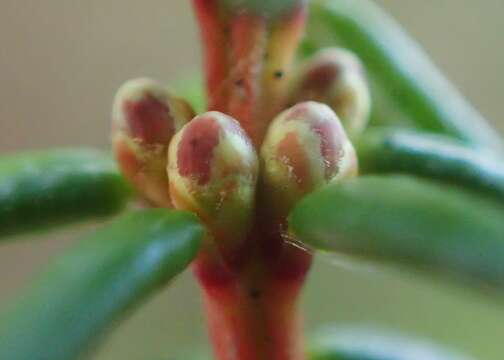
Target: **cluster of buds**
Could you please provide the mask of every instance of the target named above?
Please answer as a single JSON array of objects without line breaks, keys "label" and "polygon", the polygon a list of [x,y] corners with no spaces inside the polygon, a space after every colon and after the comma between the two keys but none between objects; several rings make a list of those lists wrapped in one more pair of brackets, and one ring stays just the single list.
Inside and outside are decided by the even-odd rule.
[{"label": "cluster of buds", "polygon": [[[273,359],[303,359],[298,337],[289,328],[297,328],[294,303],[310,262],[282,234],[283,225],[289,212],[302,197],[323,185],[358,175],[358,160],[349,136],[356,136],[365,128],[370,110],[370,96],[363,66],[353,54],[341,49],[324,50],[300,65],[295,67],[294,57],[303,32],[306,14],[306,0],[273,0],[266,2],[247,0],[192,0],[202,29],[207,84],[208,112],[196,116],[190,105],[153,80],[141,79],[128,82],[117,93],[113,113],[113,145],[120,168],[149,206],[169,207],[194,212],[207,227],[209,235],[195,263],[195,272],[205,291],[212,335],[219,360],[266,358],[269,353]],[[274,272],[291,275],[296,264],[305,264],[291,280]],[[271,278],[294,284],[278,288],[278,281]],[[267,254],[269,247],[270,242],[275,250]],[[262,293],[268,300],[259,300]]]}]

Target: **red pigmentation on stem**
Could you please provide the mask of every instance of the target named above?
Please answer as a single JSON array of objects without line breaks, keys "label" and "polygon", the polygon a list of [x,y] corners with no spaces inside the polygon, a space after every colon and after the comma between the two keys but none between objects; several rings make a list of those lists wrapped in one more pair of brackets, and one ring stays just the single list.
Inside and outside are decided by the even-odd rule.
[{"label": "red pigmentation on stem", "polygon": [[222,7],[219,0],[193,0],[193,5],[200,27],[200,31],[203,47],[208,103],[208,109],[212,110],[225,112],[227,109],[229,93],[228,71],[229,65],[229,29],[226,17],[226,12]]},{"label": "red pigmentation on stem", "polygon": [[173,207],[195,213],[207,229],[207,236],[192,267],[203,293],[210,335],[216,360],[304,360],[301,317],[298,306],[299,296],[312,262],[312,254],[286,235],[285,228],[287,215],[298,201],[308,193],[330,182],[353,176],[358,172],[355,152],[338,117],[330,107],[312,101],[297,103],[308,96],[330,101],[330,105],[355,120],[357,130],[362,128],[367,109],[365,81],[355,68],[351,55],[337,51],[322,54],[306,64],[294,80],[292,67],[299,42],[304,32],[307,10],[305,0],[192,0],[201,31],[209,112],[195,117],[189,105],[152,80],[140,79],[127,83],[118,93],[114,107],[113,138],[115,152],[123,173],[152,206]]}]

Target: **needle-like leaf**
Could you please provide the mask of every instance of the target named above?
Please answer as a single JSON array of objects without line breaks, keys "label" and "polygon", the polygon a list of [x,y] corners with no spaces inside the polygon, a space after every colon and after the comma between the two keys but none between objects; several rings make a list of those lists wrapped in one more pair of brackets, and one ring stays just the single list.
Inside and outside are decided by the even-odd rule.
[{"label": "needle-like leaf", "polygon": [[408,130],[388,128],[377,128],[366,131],[356,142],[356,147],[358,154],[360,172],[364,174],[396,173],[410,174],[422,177],[429,178],[460,186],[483,193],[496,200],[501,201],[504,205],[504,167],[501,160],[497,158],[490,153],[469,148],[461,142],[441,135],[420,133]]},{"label": "needle-like leaf", "polygon": [[413,339],[381,329],[368,328],[360,326],[361,327],[331,328],[324,329],[318,332],[312,341],[310,348],[310,360],[419,360],[423,359],[427,360],[467,360],[470,358],[443,349],[427,341],[421,340]]},{"label": "needle-like leaf", "polygon": [[123,209],[132,192],[119,173],[114,162],[109,154],[96,150],[76,149],[74,150],[54,150],[8,155],[0,158],[0,238],[30,231],[43,229],[74,222],[112,215]]},{"label": "needle-like leaf", "polygon": [[418,128],[450,135],[477,146],[490,148],[502,152],[504,148],[502,139],[483,117],[474,109],[436,67],[417,43],[404,31],[400,25],[370,0],[314,0],[310,9],[310,21],[305,49],[314,50],[328,46],[342,45],[356,53],[365,64],[374,85],[372,89],[373,101],[373,120],[389,122],[393,119],[411,121]]},{"label": "needle-like leaf", "polygon": [[102,339],[105,332],[130,309],[142,301],[184,269],[196,255],[203,232],[202,228],[193,215],[164,209],[157,209],[128,214],[83,240],[51,264],[30,287],[15,298],[10,308],[0,316],[0,359],[33,360],[66,360],[75,359]]},{"label": "needle-like leaf", "polygon": [[296,238],[311,247],[337,253],[344,253],[430,271],[448,274],[465,281],[470,280],[477,285],[485,285],[502,290],[504,286],[504,207],[491,201],[454,187],[416,178],[403,176],[388,176],[378,177],[370,176],[331,185],[307,197],[295,208],[290,217],[290,228]]}]

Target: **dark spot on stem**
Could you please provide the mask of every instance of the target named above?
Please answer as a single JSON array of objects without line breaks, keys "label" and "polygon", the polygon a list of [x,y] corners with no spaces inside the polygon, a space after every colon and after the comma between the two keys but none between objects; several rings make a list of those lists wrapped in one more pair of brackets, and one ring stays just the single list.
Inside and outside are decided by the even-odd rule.
[{"label": "dark spot on stem", "polygon": [[242,87],[244,85],[244,81],[243,79],[239,79],[235,81],[235,85],[239,87]]},{"label": "dark spot on stem", "polygon": [[260,298],[261,294],[260,290],[256,289],[250,289],[249,294],[249,295],[252,299],[256,299]]},{"label": "dark spot on stem", "polygon": [[284,74],[284,72],[282,70],[278,70],[273,73],[275,74],[273,74],[275,78],[279,79],[283,78]]}]

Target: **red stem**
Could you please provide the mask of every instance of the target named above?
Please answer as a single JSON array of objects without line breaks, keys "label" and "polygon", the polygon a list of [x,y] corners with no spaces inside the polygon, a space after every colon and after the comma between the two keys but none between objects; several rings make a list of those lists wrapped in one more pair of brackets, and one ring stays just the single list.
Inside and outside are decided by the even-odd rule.
[{"label": "red stem", "polygon": [[[214,241],[208,241],[206,249],[202,250],[192,269],[200,283],[204,297],[210,335],[216,360],[304,360],[301,316],[298,308],[299,296],[312,260],[311,254],[286,241],[279,232],[265,229],[277,229],[280,221],[273,221],[262,211],[265,206],[259,206],[257,222],[252,234],[242,246],[231,256],[220,249],[219,236],[213,230]],[[270,18],[247,11],[226,9],[221,0],[192,0],[200,24],[204,54],[209,110],[218,110],[236,118],[258,149],[270,121],[285,105],[287,90],[287,78],[305,23],[305,7],[301,6],[280,17]]]},{"label": "red stem", "polygon": [[229,63],[228,65],[229,34],[225,11],[221,7],[218,0],[193,0],[193,4],[200,28],[200,32],[202,38],[208,102],[208,109],[217,111],[226,112],[227,108],[229,93],[228,80],[227,82]]},{"label": "red stem", "polygon": [[306,16],[306,7],[302,5],[274,19],[269,19],[264,16],[245,11],[234,12],[221,5],[219,0],[192,0],[200,25],[203,47],[208,99],[208,109],[224,112],[238,120],[256,146],[260,145],[268,124],[277,113],[285,106],[290,69],[304,28]]},{"label": "red stem", "polygon": [[242,13],[234,16],[231,25],[231,41],[232,51],[230,69],[230,78],[232,82],[232,88],[228,112],[232,116],[237,119],[255,144],[259,142],[258,133],[256,130],[257,125],[256,118],[260,97],[261,88],[260,75],[262,69],[265,52],[265,48],[267,36],[267,24],[265,18],[249,13]]},{"label": "red stem", "polygon": [[297,305],[298,292],[287,289],[280,295],[277,288],[273,291],[254,289],[254,291],[262,291],[261,299],[255,299],[244,289],[223,289],[219,291],[205,291],[205,305],[208,316],[208,323],[210,334],[214,347],[214,353],[217,360],[256,360],[260,359],[283,360],[304,360],[303,350],[299,347],[302,342],[301,322]]},{"label": "red stem", "polygon": [[274,21],[271,26],[270,34],[267,46],[267,57],[261,77],[262,79],[261,103],[260,110],[257,121],[262,124],[265,132],[267,124],[281,111],[287,106],[288,88],[293,62],[300,41],[304,33],[307,11],[305,7],[301,6],[285,14]]},{"label": "red stem", "polygon": [[251,237],[249,244],[251,248],[246,252],[252,254],[239,265],[228,266],[206,253],[202,253],[194,265],[193,270],[201,285],[204,297],[210,336],[214,349],[215,358],[221,360],[305,360],[302,335],[302,321],[298,306],[299,296],[312,259],[311,254],[286,242],[279,234],[271,235],[262,232]]}]

